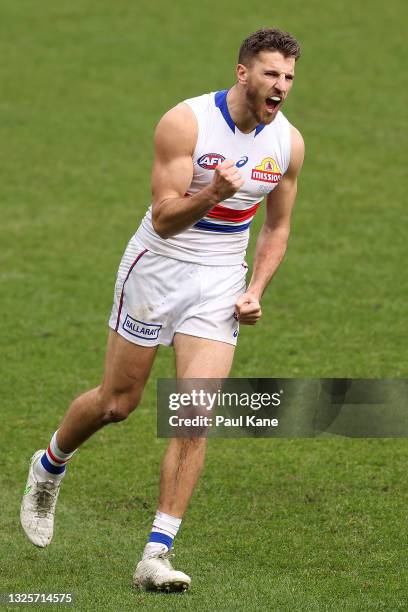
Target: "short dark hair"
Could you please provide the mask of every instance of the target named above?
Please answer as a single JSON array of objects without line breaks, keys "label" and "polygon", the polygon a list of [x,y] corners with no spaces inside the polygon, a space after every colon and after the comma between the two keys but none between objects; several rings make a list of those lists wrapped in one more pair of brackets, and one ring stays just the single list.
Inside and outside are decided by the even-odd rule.
[{"label": "short dark hair", "polygon": [[296,62],[299,59],[301,52],[300,46],[297,40],[287,32],[282,31],[276,28],[262,28],[249,36],[243,41],[240,47],[238,59],[238,63],[246,65],[258,54],[262,51],[279,51],[285,57],[294,57]]}]

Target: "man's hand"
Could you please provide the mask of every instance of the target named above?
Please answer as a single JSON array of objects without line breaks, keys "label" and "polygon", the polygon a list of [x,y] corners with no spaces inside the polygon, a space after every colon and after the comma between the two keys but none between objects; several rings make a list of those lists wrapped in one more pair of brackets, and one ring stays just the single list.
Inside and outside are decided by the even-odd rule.
[{"label": "man's hand", "polygon": [[262,317],[262,313],[259,301],[253,294],[246,292],[237,300],[236,305],[236,312],[238,319],[241,324],[254,325]]},{"label": "man's hand", "polygon": [[217,200],[221,202],[231,197],[242,187],[245,182],[238,170],[233,160],[226,160],[216,167],[210,188],[213,192]]}]

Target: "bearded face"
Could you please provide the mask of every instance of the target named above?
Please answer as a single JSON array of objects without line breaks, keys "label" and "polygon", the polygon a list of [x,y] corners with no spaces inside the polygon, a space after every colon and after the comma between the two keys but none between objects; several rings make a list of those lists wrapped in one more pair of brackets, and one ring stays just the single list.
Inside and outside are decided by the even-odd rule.
[{"label": "bearded face", "polygon": [[248,66],[243,67],[243,82],[245,89],[245,93],[248,110],[253,116],[257,123],[270,124],[275,118],[290,90],[293,82],[295,59],[292,57],[285,58],[280,52],[274,51],[263,51],[254,57]]}]

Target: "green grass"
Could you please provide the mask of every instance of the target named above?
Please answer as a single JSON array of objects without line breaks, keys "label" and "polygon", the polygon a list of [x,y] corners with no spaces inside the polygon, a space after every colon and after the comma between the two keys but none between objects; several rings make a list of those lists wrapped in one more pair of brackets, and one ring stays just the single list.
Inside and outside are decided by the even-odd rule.
[{"label": "green grass", "polygon": [[403,440],[211,440],[205,472],[177,540],[177,565],[193,575],[193,588],[187,595],[166,597],[135,593],[129,588],[133,567],[146,538],[156,505],[158,468],[165,441],[155,438],[155,378],[173,375],[172,351],[160,350],[141,408],[128,422],[104,430],[87,443],[74,460],[59,501],[55,540],[48,550],[36,550],[24,539],[17,520],[30,453],[46,444],[73,396],[99,382],[116,269],[126,243],[148,204],[152,130],[162,112],[182,99],[232,84],[237,47],[244,36],[264,24],[276,24],[293,32],[302,41],[304,50],[286,115],[304,134],[307,150],[288,254],[263,303],[264,319],[255,329],[243,328],[232,375],[248,377],[405,377],[408,369],[405,336],[407,278],[404,274],[405,158],[406,104],[399,94],[406,87],[402,1],[328,4],[322,0],[257,6],[242,2],[152,3],[101,0],[66,3],[3,0],[0,10],[1,115],[0,136],[2,151],[0,170],[1,408],[0,460],[2,505],[0,590],[74,591],[79,610],[169,609],[226,610],[406,610],[407,443]]}]

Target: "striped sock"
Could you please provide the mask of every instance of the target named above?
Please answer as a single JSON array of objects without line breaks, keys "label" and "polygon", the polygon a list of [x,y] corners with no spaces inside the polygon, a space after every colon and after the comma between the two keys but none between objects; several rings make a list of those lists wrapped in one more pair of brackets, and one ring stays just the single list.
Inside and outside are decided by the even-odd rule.
[{"label": "striped sock", "polygon": [[167,551],[172,547],[173,541],[180,527],[182,519],[178,518],[157,510],[149,540],[145,547],[142,559],[148,558]]},{"label": "striped sock", "polygon": [[57,432],[55,432],[52,437],[49,446],[40,459],[34,466],[34,473],[39,481],[50,480],[56,482],[60,481],[63,477],[66,469],[66,465],[73,455],[75,451],[68,453],[63,452],[58,446],[57,441]]}]

